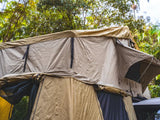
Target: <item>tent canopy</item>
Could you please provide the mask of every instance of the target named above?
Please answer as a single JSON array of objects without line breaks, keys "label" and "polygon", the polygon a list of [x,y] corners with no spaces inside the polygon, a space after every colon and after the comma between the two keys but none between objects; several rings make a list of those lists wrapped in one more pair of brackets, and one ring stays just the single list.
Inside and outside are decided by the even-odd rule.
[{"label": "tent canopy", "polygon": [[[23,80],[29,76],[35,74],[39,73],[47,75],[66,76],[70,76],[75,78],[81,81],[86,83],[113,87],[133,94],[133,96],[141,95],[144,90],[153,77],[160,73],[160,62],[152,56],[137,50],[128,46],[129,39],[131,39],[130,32],[128,27],[113,27],[109,28],[96,30],[72,30],[39,36],[27,38],[12,42],[8,42],[0,44],[0,84],[1,86],[8,82],[14,82],[19,80]],[[134,75],[140,77],[133,77],[133,73],[138,70],[139,72]]]}]

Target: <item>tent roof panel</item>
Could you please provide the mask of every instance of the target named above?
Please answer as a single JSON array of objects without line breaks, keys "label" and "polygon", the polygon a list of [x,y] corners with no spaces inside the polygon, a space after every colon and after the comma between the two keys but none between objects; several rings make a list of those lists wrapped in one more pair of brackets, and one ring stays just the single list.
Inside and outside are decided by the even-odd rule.
[{"label": "tent roof panel", "polygon": [[60,32],[53,33],[49,34],[43,35],[32,37],[27,38],[18,40],[16,41],[11,42],[7,42],[0,44],[0,49],[2,49],[14,47],[20,46],[42,42],[50,40],[54,40],[62,38],[71,37],[89,37],[93,36],[97,37],[100,36],[111,37],[118,38],[131,39],[130,31],[128,27],[126,26],[124,27],[111,27],[102,29],[90,30],[68,30]]}]

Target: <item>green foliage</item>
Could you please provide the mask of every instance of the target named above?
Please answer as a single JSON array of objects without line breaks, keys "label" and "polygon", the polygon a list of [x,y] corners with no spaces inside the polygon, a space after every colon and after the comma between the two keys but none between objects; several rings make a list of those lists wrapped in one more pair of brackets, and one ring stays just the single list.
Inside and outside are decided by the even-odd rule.
[{"label": "green foliage", "polygon": [[158,85],[150,85],[148,86],[150,91],[151,95],[152,98],[156,97],[160,97],[160,86]]},{"label": "green foliage", "polygon": [[144,28],[144,32],[142,33],[137,32],[134,37],[134,38],[140,49],[142,51],[152,55],[158,59],[160,59],[160,29],[155,26],[151,26],[153,27]]},{"label": "green foliage", "polygon": [[[154,26],[146,27],[143,28],[144,32],[141,33],[136,31],[135,34],[134,38],[139,47],[140,50],[147,53],[152,55],[158,59],[160,60],[160,30],[157,26],[153,25]],[[148,85],[151,95],[151,97],[160,97],[160,75],[158,75],[158,76],[154,78],[154,80],[150,83],[149,87]]]},{"label": "green foliage", "polygon": [[137,31],[142,31],[143,25],[145,24],[143,20],[139,19],[136,21],[131,11],[131,6],[136,1],[132,0],[104,0],[38,0],[29,0],[23,3],[14,1],[8,2],[6,8],[0,15],[0,38],[3,42],[10,41],[22,38],[50,33],[71,29],[85,29],[98,28],[106,26],[116,25],[117,26],[128,25],[131,30],[134,31],[139,30]]},{"label": "green foliage", "polygon": [[23,120],[27,114],[28,106],[29,97],[25,96],[26,97],[23,97],[21,101],[17,104],[14,106],[11,120]]},{"label": "green foliage", "polygon": [[159,76],[155,76],[157,77],[150,83],[148,87],[150,91],[151,95],[151,97],[154,97],[152,98],[156,97],[160,97],[160,75],[157,75]]},{"label": "green foliage", "polygon": [[160,75],[156,76],[156,79],[155,84],[160,86]]},{"label": "green foliage", "polygon": [[0,39],[4,41],[4,42],[6,41],[10,41],[12,38],[13,40],[16,35],[17,37],[18,30],[25,24],[24,19],[26,16],[28,12],[28,7],[26,7],[26,4],[22,4],[15,1],[10,1],[12,2],[8,2],[8,3],[5,10],[3,11],[5,12],[1,12],[0,17],[1,21],[0,22]]}]

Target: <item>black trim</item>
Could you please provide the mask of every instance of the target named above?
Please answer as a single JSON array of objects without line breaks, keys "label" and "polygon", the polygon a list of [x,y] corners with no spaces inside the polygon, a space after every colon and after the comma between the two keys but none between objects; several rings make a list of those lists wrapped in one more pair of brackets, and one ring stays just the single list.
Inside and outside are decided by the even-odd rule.
[{"label": "black trim", "polygon": [[70,68],[74,67],[73,66],[74,54],[74,38],[72,36],[71,41],[71,57]]},{"label": "black trim", "polygon": [[135,48],[135,44],[130,38],[129,42],[129,46],[132,48]]},{"label": "black trim", "polygon": [[25,72],[26,66],[27,61],[29,52],[30,45],[27,45],[27,48],[25,53],[22,59],[25,59],[24,63],[23,72]]}]

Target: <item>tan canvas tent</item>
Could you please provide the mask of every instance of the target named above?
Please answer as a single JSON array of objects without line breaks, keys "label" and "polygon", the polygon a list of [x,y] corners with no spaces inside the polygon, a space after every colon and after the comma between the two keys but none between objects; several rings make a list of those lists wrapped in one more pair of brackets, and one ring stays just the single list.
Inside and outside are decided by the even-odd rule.
[{"label": "tan canvas tent", "polygon": [[[39,36],[24,39],[12,42],[4,43],[0,44],[0,78],[1,96],[12,104],[17,104],[22,96],[15,100],[11,99],[15,94],[17,95],[22,91],[29,90],[29,92],[22,92],[25,95],[31,95],[35,101],[32,104],[33,108],[31,109],[27,119],[36,120],[90,120],[88,119],[97,120],[109,119],[120,120],[136,120],[136,118],[132,104],[131,97],[143,96],[143,93],[149,83],[156,75],[160,73],[160,62],[152,56],[132,48],[133,45],[128,27],[110,27],[110,28],[94,30],[73,30],[55,33]],[[121,118],[116,114],[115,109],[109,109],[115,105],[118,107]],[[113,106],[105,104],[110,102],[112,98],[114,102]],[[11,92],[11,87],[16,90],[18,91]],[[35,99],[30,93],[34,91]],[[23,90],[17,90],[21,86],[23,86]],[[107,101],[103,105],[101,104],[103,100]],[[117,118],[113,118],[113,116],[117,116]],[[102,109],[105,105],[108,106]]]}]

